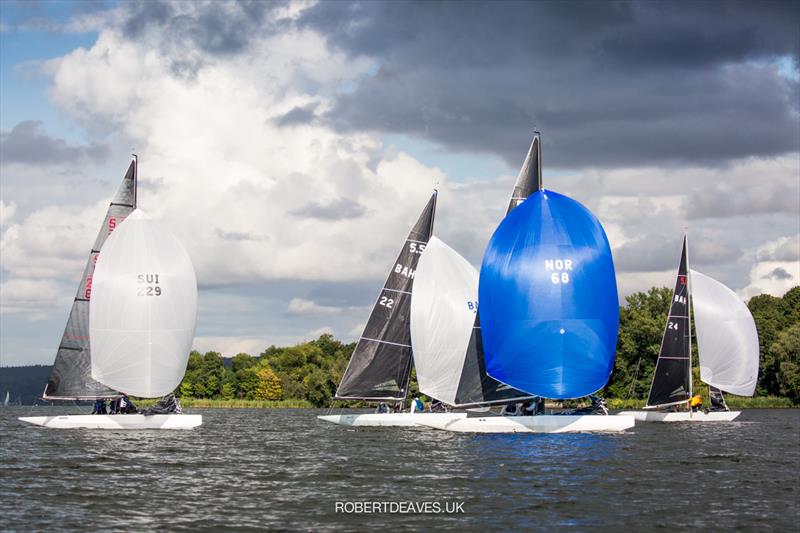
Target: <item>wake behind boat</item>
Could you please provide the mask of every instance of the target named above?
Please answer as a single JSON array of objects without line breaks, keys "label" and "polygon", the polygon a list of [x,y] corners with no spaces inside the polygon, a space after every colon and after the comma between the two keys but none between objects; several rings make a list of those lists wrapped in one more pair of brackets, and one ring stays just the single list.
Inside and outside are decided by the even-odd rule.
[{"label": "wake behind boat", "polygon": [[344,426],[359,427],[424,427],[434,423],[442,424],[465,418],[468,414],[464,412],[442,413],[420,412],[411,413],[407,412],[401,413],[377,413],[355,414],[321,415],[318,419]]}]

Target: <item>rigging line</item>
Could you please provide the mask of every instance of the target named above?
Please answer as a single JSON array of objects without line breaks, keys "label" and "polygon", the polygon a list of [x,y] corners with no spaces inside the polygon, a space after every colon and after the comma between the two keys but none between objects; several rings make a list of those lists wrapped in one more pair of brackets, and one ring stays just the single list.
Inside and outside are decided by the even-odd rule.
[{"label": "rigging line", "polygon": [[637,385],[638,378],[638,374],[642,357],[641,354],[639,358],[640,359],[638,359],[633,379],[631,383],[627,397],[627,399],[631,399],[636,383]]}]

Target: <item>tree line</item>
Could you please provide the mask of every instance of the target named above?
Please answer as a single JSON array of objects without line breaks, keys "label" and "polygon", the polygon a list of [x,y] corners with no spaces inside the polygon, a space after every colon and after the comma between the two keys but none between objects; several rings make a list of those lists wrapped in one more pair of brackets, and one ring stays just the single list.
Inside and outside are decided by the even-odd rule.
[{"label": "tree line", "polygon": [[[329,406],[356,343],[344,344],[327,333],[315,340],[287,347],[270,346],[257,356],[241,353],[226,361],[218,352],[191,352],[186,373],[176,392],[185,397],[217,399],[278,400],[305,400],[318,407]],[[601,394],[608,398],[645,399],[648,393],[660,346],[672,294],[672,289],[653,287],[649,291],[634,293],[626,298],[626,305],[621,307],[618,343],[614,370],[608,383]],[[760,346],[760,369],[756,395],[788,397],[796,404],[800,404],[800,286],[793,288],[780,298],[767,295],[756,296],[747,303],[758,329]],[[410,394],[418,392],[416,380],[412,371]],[[697,346],[692,342],[693,360],[697,362]],[[695,368],[694,382],[699,383],[699,369]]]}]

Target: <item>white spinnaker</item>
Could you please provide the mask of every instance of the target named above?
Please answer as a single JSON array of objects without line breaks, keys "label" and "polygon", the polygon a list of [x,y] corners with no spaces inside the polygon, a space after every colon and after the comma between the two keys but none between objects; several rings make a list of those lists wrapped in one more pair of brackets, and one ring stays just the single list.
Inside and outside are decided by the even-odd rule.
[{"label": "white spinnaker", "polygon": [[455,251],[436,237],[432,236],[420,258],[415,275],[411,301],[410,324],[412,347],[419,389],[422,393],[449,404],[454,404],[475,318],[477,306],[478,272],[474,267]]},{"label": "white spinnaker", "polygon": [[92,377],[111,388],[138,397],[157,397],[172,392],[184,375],[194,334],[197,310],[197,287],[194,269],[188,254],[176,237],[164,226],[136,210],[109,236],[99,256],[92,283],[92,295],[90,305],[90,332]]},{"label": "white spinnaker", "polygon": [[743,396],[750,396],[754,393],[758,376],[759,358],[759,339],[754,320],[746,305],[736,294],[727,287],[714,279],[696,271],[690,269],[692,298],[701,372],[701,380],[708,384],[730,393]]}]

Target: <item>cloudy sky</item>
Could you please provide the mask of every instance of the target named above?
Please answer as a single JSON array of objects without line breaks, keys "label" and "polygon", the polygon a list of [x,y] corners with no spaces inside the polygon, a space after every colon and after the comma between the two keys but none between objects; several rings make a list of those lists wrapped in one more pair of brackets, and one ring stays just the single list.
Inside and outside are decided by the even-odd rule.
[{"label": "cloudy sky", "polygon": [[613,247],[621,296],[656,285],[672,285],[684,227],[689,227],[692,266],[728,284],[744,298],[764,292],[779,295],[800,282],[800,5],[796,2],[423,2],[90,2],[2,1],[0,10],[0,365],[52,362],[86,257],[109,201],[126,170],[132,150],[140,154],[140,207],[169,224],[190,251],[199,277],[200,305],[195,348],[233,354],[313,338],[326,330],[347,341],[356,338],[399,247],[437,182],[441,191],[435,232],[476,265],[503,212],[535,127],[543,132],[544,186],[580,200],[601,218]]}]

